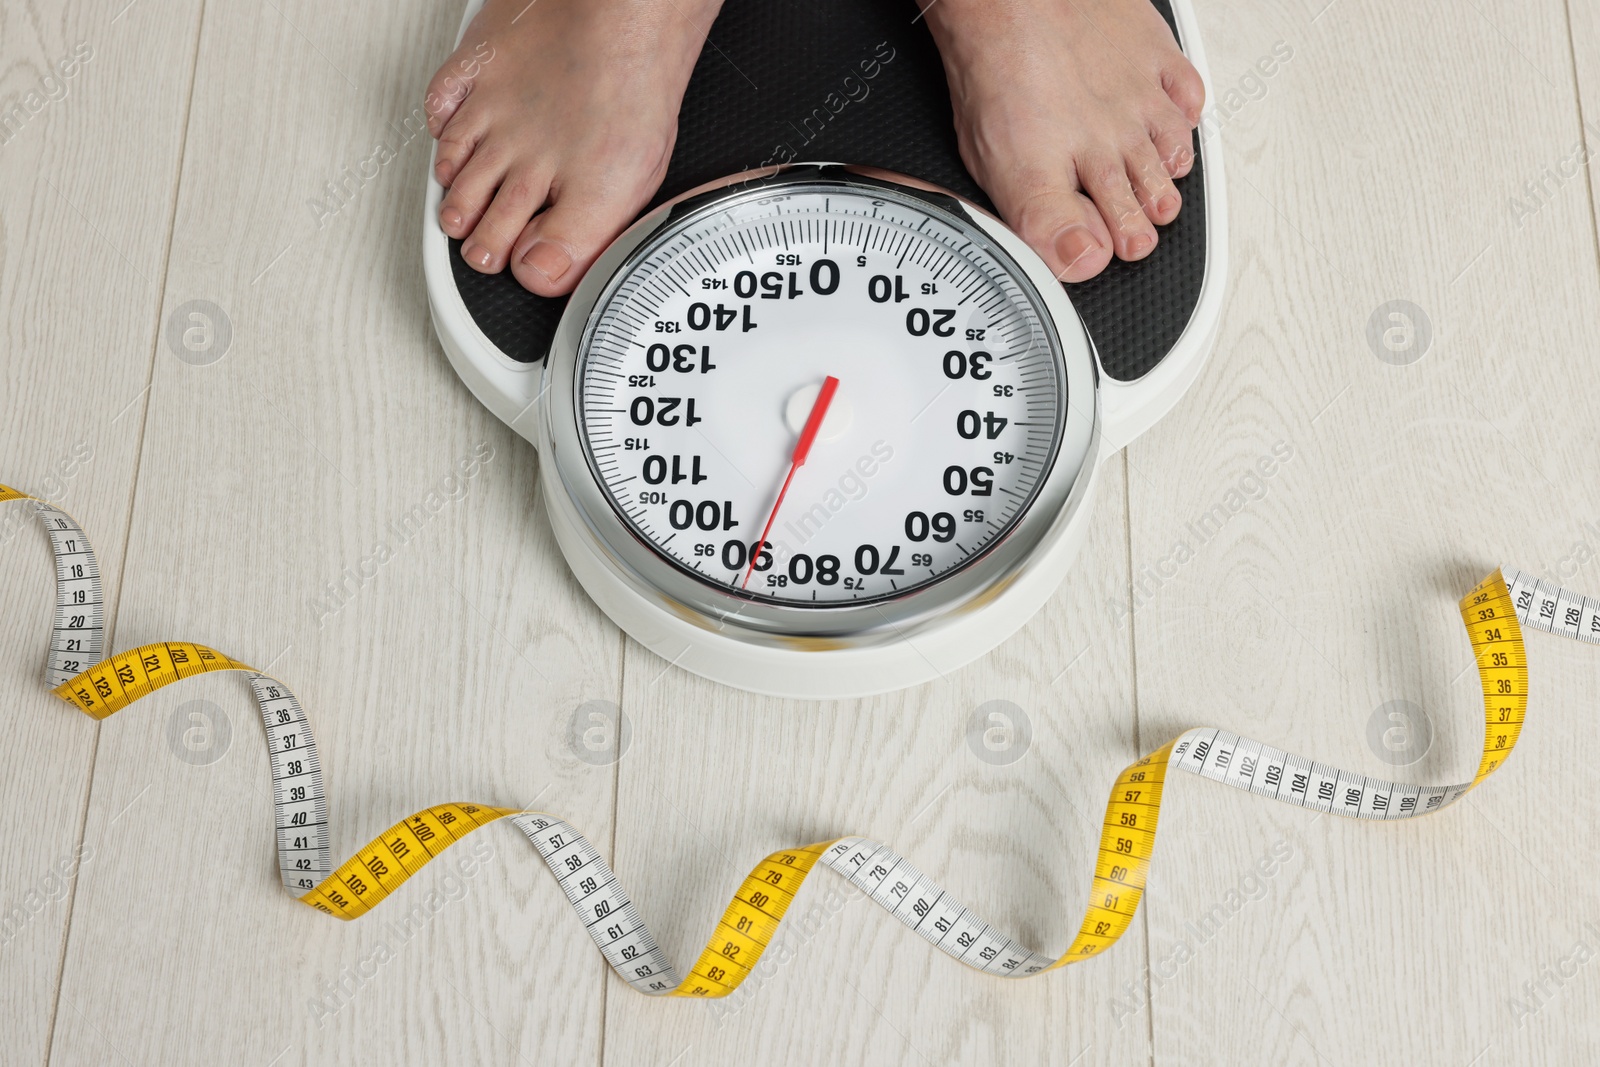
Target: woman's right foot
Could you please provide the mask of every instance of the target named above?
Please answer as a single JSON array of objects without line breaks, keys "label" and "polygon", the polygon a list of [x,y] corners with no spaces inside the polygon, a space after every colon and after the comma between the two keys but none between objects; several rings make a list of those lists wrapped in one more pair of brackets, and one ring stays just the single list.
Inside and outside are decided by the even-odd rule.
[{"label": "woman's right foot", "polygon": [[462,257],[472,268],[488,274],[510,268],[523,287],[546,297],[569,293],[602,250],[631,222],[658,189],[671,157],[682,96],[720,0],[487,0],[455,51],[430,81],[426,98],[430,132],[439,140],[434,174],[447,190],[438,217],[445,234],[463,240]]}]

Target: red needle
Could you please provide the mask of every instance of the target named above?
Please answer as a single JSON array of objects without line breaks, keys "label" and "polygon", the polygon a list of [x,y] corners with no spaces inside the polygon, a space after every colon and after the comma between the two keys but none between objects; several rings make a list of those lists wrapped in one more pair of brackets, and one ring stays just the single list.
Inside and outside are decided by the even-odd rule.
[{"label": "red needle", "polygon": [[796,470],[804,464],[840,381],[834,376],[826,376],[793,451],[790,466],[762,532],[750,556],[750,563],[740,587],[746,589],[761,550],[765,547],[769,534]]}]

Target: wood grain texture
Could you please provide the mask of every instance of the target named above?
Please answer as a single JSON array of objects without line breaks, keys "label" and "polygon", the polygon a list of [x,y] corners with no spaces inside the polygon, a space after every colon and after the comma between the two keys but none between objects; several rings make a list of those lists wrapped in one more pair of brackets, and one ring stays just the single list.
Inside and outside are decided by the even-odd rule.
[{"label": "wood grain texture", "polygon": [[[158,351],[130,543],[121,645],[187,634],[272,670],[295,688],[318,731],[339,859],[414,809],[445,800],[550,805],[608,847],[615,771],[580,761],[566,742],[569,717],[583,700],[619,697],[621,638],[570,580],[541,512],[535,454],[486,414],[451,373],[429,330],[418,249],[427,140],[393,143],[453,35],[456,13],[433,5],[271,3],[206,9],[162,315],[196,299],[213,301],[231,321],[231,349],[207,367]],[[391,1062],[591,1062],[599,1058],[603,964],[529,844],[508,825],[459,846],[361,922],[341,924],[300,906],[277,886],[267,765],[246,684],[236,677],[196,680],[157,694],[107,724],[87,820],[89,837],[108,844],[79,884],[83,924],[68,946],[63,995],[86,1013],[61,1012],[54,1043],[58,1062],[300,1063]],[[181,762],[168,743],[168,721],[202,699],[231,721],[231,746],[206,767]],[[307,201],[387,139],[396,153],[322,228]],[[483,447],[493,454],[467,478],[459,467]],[[330,611],[327,586],[345,586]]]},{"label": "wood grain texture", "polygon": [[[1577,189],[1522,220],[1507,206],[1520,187],[1580,136],[1562,4],[1415,7],[1340,0],[1334,5],[1209,4],[1204,12],[1217,83],[1229,84],[1281,39],[1295,54],[1226,128],[1235,261],[1227,315],[1212,365],[1178,411],[1129,452],[1134,573],[1189,540],[1194,557],[1157,582],[1135,621],[1141,720],[1157,735],[1205,720],[1364,773],[1439,783],[1469,777],[1481,739],[1481,700],[1454,601],[1500,561],[1556,575],[1596,514],[1596,390],[1588,362],[1597,305],[1592,215]],[[1148,901],[1157,1063],[1323,1062],[1575,1063],[1593,1060],[1599,984],[1584,972],[1548,988],[1536,1015],[1513,1005],[1582,939],[1595,948],[1600,899],[1589,871],[1596,830],[1594,781],[1570,758],[1593,738],[1584,709],[1600,680],[1593,651],[1532,633],[1529,726],[1510,764],[1458,809],[1409,825],[1373,826],[1304,814],[1190,779],[1171,791]],[[1418,763],[1392,768],[1369,743],[1369,721],[1390,700],[1412,700],[1433,722],[1433,746]],[[1369,316],[1391,299],[1411,300],[1430,320],[1431,341],[1420,360],[1401,367],[1380,361],[1367,339]],[[1233,491],[1246,501],[1208,537],[1189,525]],[[1247,471],[1280,440],[1293,452],[1272,477],[1247,481]],[[1567,566],[1560,577],[1577,588],[1600,586],[1600,571]]]},{"label": "wood grain texture", "polygon": [[[1458,780],[1476,764],[1479,700],[1454,601],[1500,561],[1600,593],[1599,395],[1588,367],[1600,302],[1593,180],[1562,168],[1600,108],[1600,13],[1556,0],[1411,7],[1364,0],[1202,3],[1232,207],[1229,305],[1213,362],[1175,413],[1106,469],[1079,568],[1042,613],[994,654],[938,683],[872,700],[820,704],[756,698],[695,679],[621,637],[569,577],[542,513],[536,457],[469,397],[431,337],[417,252],[427,145],[402,125],[453,37],[459,10],[420,3],[213,5],[143,0],[128,8],[0,11],[0,104],[85,39],[95,57],[0,150],[0,309],[5,311],[6,477],[35,488],[80,439],[92,449],[56,494],[96,538],[116,619],[115,648],[170,636],[212,642],[292,683],[319,730],[339,858],[412,809],[449,798],[539,806],[568,817],[608,855],[662,942],[686,968],[750,864],[775,848],[859,832],[887,841],[986,917],[1044,949],[1064,947],[1078,923],[1107,785],[1124,764],[1189,725],[1218,724],[1351,769],[1430,782]],[[1108,958],[1019,984],[968,973],[819,871],[796,903],[789,932],[745,993],[719,1005],[646,1001],[609,974],[531,849],[507,826],[481,831],[365,920],[343,925],[305,911],[276,886],[266,760],[243,679],[202,678],[156,695],[96,729],[49,698],[39,680],[51,595],[39,534],[2,524],[0,684],[17,697],[0,798],[32,826],[0,863],[0,908],[18,904],[80,840],[96,849],[75,887],[0,948],[8,1061],[322,1063],[387,1058],[398,1062],[1535,1063],[1593,1062],[1600,972],[1574,955],[1600,951],[1597,785],[1577,767],[1600,674],[1593,649],[1532,633],[1530,723],[1509,766],[1455,810],[1411,825],[1366,825],[1307,814],[1185,777],[1171,787],[1144,916]],[[974,710],[991,699],[1015,702],[1031,720],[1032,746],[1009,766],[984,763],[968,748]],[[1394,769],[1368,741],[1373,714],[1394,699],[1419,705],[1434,728],[1426,756]],[[232,343],[214,365],[183,363],[165,338],[168,320],[194,299],[221,307]],[[616,766],[585,762],[571,740],[574,711],[590,699],[621,702],[632,744]],[[1409,366],[1381,362],[1367,340],[1373,311],[1403,298],[1428,317],[1427,353]],[[232,731],[214,763],[185,763],[168,736],[198,710]],[[394,153],[333,212],[323,185],[386,153]],[[82,406],[123,417],[84,430]]]},{"label": "wood grain texture", "polygon": [[[899,851],[980,915],[1038,950],[1064,951],[1081,922],[1107,791],[1114,775],[1137,756],[1128,634],[1114,623],[1126,595],[1126,545],[1121,464],[1105,472],[1080,570],[1029,625],[985,659],[925,686],[869,700],[816,703],[754,697],[697,679],[629,641],[624,704],[634,719],[635,750],[620,764],[616,868],[638,886],[635,896],[661,941],[686,966],[692,963],[747,869],[773,850],[854,833],[877,838]],[[844,900],[845,882],[824,869],[810,878],[790,911],[799,922],[759,965],[748,991],[719,1002],[684,1005],[613,995],[607,1009],[607,1059],[619,1063],[650,1056],[687,1065],[800,1056],[827,1063],[1064,1062],[1083,1052],[1082,1063],[1144,1061],[1149,1053],[1145,1026],[1118,1027],[1105,1006],[1110,988],[1139,979],[1143,928],[1137,923],[1111,957],[1022,982],[1003,981],[960,967],[866,900]],[[996,700],[1015,703],[1031,723],[1032,745],[1007,766],[983,762],[969,745],[977,709]]]},{"label": "wood grain texture", "polygon": [[[1595,216],[1600,216],[1600,186],[1595,182],[1594,159],[1600,152],[1600,9],[1593,5],[1568,1],[1566,11],[1578,91],[1578,106],[1583,125],[1580,137],[1548,163],[1551,173],[1538,175],[1533,188],[1521,190],[1522,210],[1537,209],[1557,195],[1590,196]],[[1600,227],[1596,227],[1597,254],[1600,254]]]},{"label": "wood grain texture", "polygon": [[[0,13],[0,330],[5,331],[0,380],[7,413],[0,431],[0,480],[45,497],[74,513],[96,535],[109,620],[115,620],[165,258],[199,14],[198,2],[147,3],[144,19],[115,19],[115,7],[9,2]],[[40,1063],[47,1054],[81,845],[91,871],[102,842],[81,837],[97,738],[97,727],[49,696],[42,671],[55,603],[47,539],[25,505],[0,507],[0,690],[5,693],[6,743],[0,750],[0,799],[10,830],[0,869],[0,1014],[8,1062]]]}]

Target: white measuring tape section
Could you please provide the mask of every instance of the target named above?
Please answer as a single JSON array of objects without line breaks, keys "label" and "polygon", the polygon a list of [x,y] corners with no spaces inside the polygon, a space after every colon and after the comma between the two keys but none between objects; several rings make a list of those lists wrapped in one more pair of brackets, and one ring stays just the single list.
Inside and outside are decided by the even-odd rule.
[{"label": "white measuring tape section", "polygon": [[147,645],[104,658],[104,617],[98,565],[90,543],[74,519],[48,503],[0,484],[0,502],[32,507],[47,531],[56,565],[57,605],[46,673],[55,694],[99,721],[171,682],[210,671],[245,671],[261,715],[268,743],[281,882],[302,903],[342,919],[355,919],[373,908],[448,846],[487,823],[507,818],[530,839],[611,967],[633,988],[648,995],[716,997],[731,993],[759,961],[805,877],[819,863],[839,873],[930,944],[972,968],[1003,977],[1026,977],[1102,953],[1130,926],[1146,882],[1167,771],[1173,768],[1306,808],[1359,819],[1405,819],[1438,811],[1454,803],[1502,764],[1520,735],[1527,703],[1527,671],[1520,625],[1600,644],[1600,603],[1512,569],[1496,570],[1460,602],[1484,691],[1486,729],[1480,766],[1471,781],[1449,786],[1423,786],[1382,780],[1332,767],[1220,729],[1192,729],[1124,769],[1111,788],[1083,924],[1065,954],[1032,951],[981,919],[891,848],[863,837],[847,837],[770,854],[747,875],[689,974],[680,978],[606,861],[577,829],[549,814],[473,803],[436,804],[396,823],[335,869],[330,846],[329,815],[315,739],[304,710],[286,685],[206,646],[180,641]]}]

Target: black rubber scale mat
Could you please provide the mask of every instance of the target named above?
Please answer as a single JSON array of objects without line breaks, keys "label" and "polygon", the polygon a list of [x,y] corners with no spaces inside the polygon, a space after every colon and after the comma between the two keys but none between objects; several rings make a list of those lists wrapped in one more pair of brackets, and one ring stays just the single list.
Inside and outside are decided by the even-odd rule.
[{"label": "black rubber scale mat", "polygon": [[[992,205],[960,161],[943,67],[931,37],[911,0],[726,0],[687,88],[674,155],[654,206],[702,183],[771,163],[827,161],[881,167],[935,183],[992,210]],[[1205,192],[1198,156],[1190,175],[1175,182],[1184,200],[1178,219],[1162,229],[1155,252],[1135,264],[1114,259],[1103,273],[1088,282],[1063,286],[1094,340],[1106,374],[1121,381],[1137,380],[1161,361],[1183,333],[1198,301],[1206,263]],[[451,241],[453,275],[467,309],[488,338],[513,359],[529,363],[543,359],[567,301],[528,294],[508,271],[488,276],[470,269],[459,256],[460,241]],[[1151,0],[1170,24],[1173,20],[1168,0]]]}]

